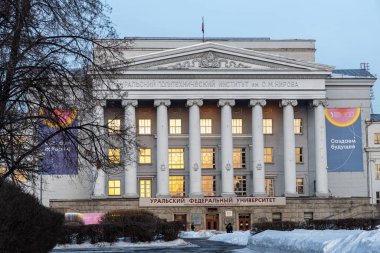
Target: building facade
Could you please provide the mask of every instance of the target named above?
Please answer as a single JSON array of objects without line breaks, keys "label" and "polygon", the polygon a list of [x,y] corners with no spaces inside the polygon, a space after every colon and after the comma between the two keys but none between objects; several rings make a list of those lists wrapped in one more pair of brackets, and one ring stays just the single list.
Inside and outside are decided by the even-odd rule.
[{"label": "building facade", "polygon": [[[112,139],[112,132],[127,126],[135,134],[138,145],[132,148],[123,143],[108,150],[110,160],[125,167],[117,173],[97,172],[97,179],[92,183],[86,181],[86,174],[81,172],[75,177],[55,177],[45,176],[43,202],[66,212],[101,212],[123,208],[146,208],[169,220],[180,219],[195,223],[200,228],[221,228],[225,222],[233,222],[236,229],[245,229],[244,224],[259,220],[292,220],[336,218],[374,215],[377,209],[370,205],[371,190],[368,160],[364,147],[368,147],[365,122],[371,118],[371,89],[376,79],[366,69],[352,70],[335,70],[332,66],[315,63],[315,40],[229,39],[211,39],[204,43],[198,39],[154,38],[136,38],[132,48],[119,48],[129,61],[109,82],[107,88],[100,82],[95,91],[99,100],[98,106],[94,108],[100,123],[105,123],[113,129],[108,134]],[[350,127],[354,122],[357,126],[354,138],[349,137],[335,138],[333,127]],[[338,151],[356,152],[355,163],[344,162],[340,166],[334,157]],[[346,116],[353,120],[346,124]],[[128,158],[124,151],[129,147]]]}]

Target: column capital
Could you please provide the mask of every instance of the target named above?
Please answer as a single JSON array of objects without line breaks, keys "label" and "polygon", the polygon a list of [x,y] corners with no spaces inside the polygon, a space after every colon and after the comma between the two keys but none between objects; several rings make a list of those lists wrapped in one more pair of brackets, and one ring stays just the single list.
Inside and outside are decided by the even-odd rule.
[{"label": "column capital", "polygon": [[318,107],[316,106],[323,105],[321,106],[326,107],[328,105],[327,100],[319,99],[317,100],[313,100],[311,104],[313,107]]},{"label": "column capital", "polygon": [[171,101],[168,99],[165,99],[161,100],[154,100],[154,107],[157,107],[161,105],[167,106],[167,107],[171,105]]},{"label": "column capital", "polygon": [[297,106],[298,102],[297,100],[285,99],[283,100],[281,100],[280,105],[280,107],[284,107],[288,105],[292,106],[294,106],[292,107]]},{"label": "column capital", "polygon": [[252,107],[256,106],[257,105],[261,106],[262,107],[266,105],[266,100],[262,99],[251,99],[250,102],[249,106]]},{"label": "column capital", "polygon": [[188,107],[192,107],[190,106],[196,105],[200,107],[201,106],[203,106],[203,100],[201,99],[188,99],[186,103],[187,108]]},{"label": "column capital", "polygon": [[122,100],[122,106],[124,107],[131,106],[136,107],[138,106],[138,102],[137,100],[129,99],[124,99],[126,100]]},{"label": "column capital", "polygon": [[231,99],[220,99],[218,102],[218,106],[222,107],[226,105],[232,106],[231,107],[235,105],[235,100]]},{"label": "column capital", "polygon": [[101,99],[96,101],[96,105],[99,106],[105,107],[106,105],[106,100],[105,99]]}]

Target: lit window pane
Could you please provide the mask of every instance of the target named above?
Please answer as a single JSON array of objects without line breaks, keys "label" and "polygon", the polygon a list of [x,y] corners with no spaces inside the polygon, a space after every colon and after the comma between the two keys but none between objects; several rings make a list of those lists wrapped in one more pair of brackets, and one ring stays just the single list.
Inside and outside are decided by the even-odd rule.
[{"label": "lit window pane", "polygon": [[216,189],[215,176],[202,176],[202,191],[204,196],[215,196],[216,194]]},{"label": "lit window pane", "polygon": [[302,147],[296,147],[296,163],[303,163],[303,151]]},{"label": "lit window pane", "polygon": [[181,119],[170,119],[169,123],[170,127],[169,130],[170,134],[181,134]]},{"label": "lit window pane", "polygon": [[247,195],[246,186],[246,176],[234,176],[234,180],[235,194],[238,196],[245,196]]},{"label": "lit window pane", "polygon": [[214,169],[215,167],[215,153],[214,148],[202,148],[201,150],[202,168],[203,169]]},{"label": "lit window pane", "polygon": [[151,149],[145,149],[141,148],[140,150],[139,148],[139,163],[142,164],[151,164]]},{"label": "lit window pane", "polygon": [[297,178],[296,181],[296,189],[299,195],[300,194],[304,194],[304,179],[302,178]]},{"label": "lit window pane", "polygon": [[184,149],[182,148],[172,148],[168,150],[169,169],[184,169]]},{"label": "lit window pane", "polygon": [[234,168],[245,168],[245,148],[234,148],[233,151],[233,162]]},{"label": "lit window pane", "polygon": [[264,162],[267,163],[273,163],[273,148],[269,147],[265,147],[264,150]]},{"label": "lit window pane", "polygon": [[232,133],[235,134],[242,134],[242,119],[232,119]]},{"label": "lit window pane", "polygon": [[376,180],[380,180],[380,164],[376,164]]},{"label": "lit window pane", "polygon": [[380,133],[375,133],[375,137],[374,135],[375,138],[374,143],[376,144],[380,144]]},{"label": "lit window pane", "polygon": [[201,119],[200,122],[200,130],[201,134],[211,134],[212,132],[212,120],[210,119]]},{"label": "lit window pane", "polygon": [[169,176],[169,191],[172,197],[184,197],[185,195],[185,185],[184,176]]},{"label": "lit window pane", "polygon": [[121,181],[119,180],[114,180],[112,179],[108,181],[108,195],[112,196],[117,195],[121,195]]},{"label": "lit window pane", "polygon": [[119,119],[109,119],[108,122],[108,130],[110,134],[117,133],[121,130],[121,120]]},{"label": "lit window pane", "polygon": [[151,180],[149,179],[141,179],[140,182],[140,197],[143,198],[150,198],[151,196]]},{"label": "lit window pane", "polygon": [[151,120],[149,119],[139,119],[139,134],[142,135],[150,135],[151,133]]},{"label": "lit window pane", "polygon": [[302,134],[302,119],[294,119],[294,133],[297,134]]},{"label": "lit window pane", "polygon": [[110,163],[115,164],[120,164],[121,160],[120,153],[120,149],[109,149],[108,152],[108,158]]},{"label": "lit window pane", "polygon": [[272,119],[263,119],[263,133],[266,134],[271,134],[273,133],[272,128]]}]

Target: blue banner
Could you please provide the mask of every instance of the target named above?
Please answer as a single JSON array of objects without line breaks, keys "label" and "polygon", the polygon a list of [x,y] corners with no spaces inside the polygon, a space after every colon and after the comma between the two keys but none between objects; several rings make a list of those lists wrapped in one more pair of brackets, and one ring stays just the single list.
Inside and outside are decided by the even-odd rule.
[{"label": "blue banner", "polygon": [[325,109],[326,123],[326,132],[327,156],[328,172],[363,172],[363,155],[362,138],[361,123],[360,108],[331,108]]}]

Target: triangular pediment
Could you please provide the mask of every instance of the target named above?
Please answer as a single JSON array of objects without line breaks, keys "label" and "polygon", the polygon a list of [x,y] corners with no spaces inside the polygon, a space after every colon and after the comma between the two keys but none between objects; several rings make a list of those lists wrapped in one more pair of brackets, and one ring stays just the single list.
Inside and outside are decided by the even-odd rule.
[{"label": "triangular pediment", "polygon": [[186,47],[162,51],[131,58],[128,66],[121,68],[127,71],[130,70],[193,70],[197,71],[206,70],[213,70],[234,71],[238,70],[255,71],[279,71],[283,70],[294,71],[320,71],[327,72],[331,71],[332,67],[325,65],[312,63],[265,53],[257,52],[252,50],[242,49],[209,42]]}]

